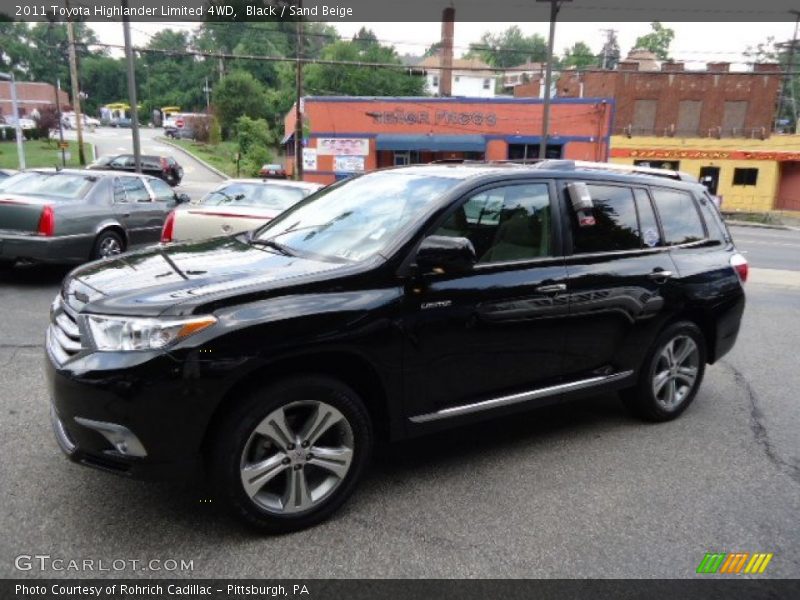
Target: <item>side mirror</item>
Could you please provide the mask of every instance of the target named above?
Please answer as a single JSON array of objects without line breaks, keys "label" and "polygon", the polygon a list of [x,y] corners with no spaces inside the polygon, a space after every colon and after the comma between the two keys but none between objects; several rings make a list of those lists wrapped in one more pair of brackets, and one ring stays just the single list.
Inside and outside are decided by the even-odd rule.
[{"label": "side mirror", "polygon": [[423,240],[417,252],[416,259],[417,266],[424,272],[433,272],[456,273],[469,271],[477,261],[476,253],[473,244],[469,239],[462,237],[436,236],[429,236]]},{"label": "side mirror", "polygon": [[176,204],[180,204],[189,203],[191,200],[189,196],[185,193],[179,193],[181,194],[176,194],[175,198],[176,200]]}]

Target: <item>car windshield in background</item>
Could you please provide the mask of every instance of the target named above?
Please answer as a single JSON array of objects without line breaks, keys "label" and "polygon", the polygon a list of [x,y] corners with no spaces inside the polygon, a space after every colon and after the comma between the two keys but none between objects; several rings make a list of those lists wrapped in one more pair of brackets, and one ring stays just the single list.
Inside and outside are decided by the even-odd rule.
[{"label": "car windshield in background", "polygon": [[11,193],[25,195],[44,196],[63,199],[74,199],[84,197],[94,184],[95,178],[83,175],[55,172],[57,173],[25,173],[23,177],[14,177],[5,182],[1,190]]},{"label": "car windshield in background", "polygon": [[288,186],[238,183],[229,185],[208,194],[201,200],[201,204],[207,206],[218,206],[227,205],[260,207],[282,211],[292,206],[301,200],[307,194],[301,189]]},{"label": "car windshield in background", "polygon": [[394,171],[368,174],[321,190],[313,197],[260,229],[254,237],[254,243],[272,242],[289,253],[311,254],[333,260],[361,261],[380,253],[394,240],[398,232],[427,213],[433,202],[456,183],[451,178],[404,173]]}]

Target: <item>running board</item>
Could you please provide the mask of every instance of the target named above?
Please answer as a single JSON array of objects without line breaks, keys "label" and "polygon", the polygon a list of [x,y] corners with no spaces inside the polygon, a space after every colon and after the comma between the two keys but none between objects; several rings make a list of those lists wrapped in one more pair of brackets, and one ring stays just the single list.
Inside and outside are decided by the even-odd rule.
[{"label": "running board", "polygon": [[499,407],[506,406],[577,390],[588,388],[603,384],[619,381],[629,377],[633,374],[633,370],[629,370],[604,376],[599,376],[558,385],[552,386],[464,405],[447,408],[431,413],[411,417],[410,421],[417,423],[423,423],[482,411]]}]

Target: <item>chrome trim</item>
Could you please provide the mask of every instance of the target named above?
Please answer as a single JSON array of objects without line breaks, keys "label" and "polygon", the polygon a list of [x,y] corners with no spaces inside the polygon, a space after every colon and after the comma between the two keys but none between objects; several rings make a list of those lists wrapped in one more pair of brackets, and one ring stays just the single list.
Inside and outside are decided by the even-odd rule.
[{"label": "chrome trim", "polygon": [[53,406],[51,404],[50,416],[57,443],[66,454],[71,455],[75,452],[77,446],[69,436],[64,427],[63,423],[58,416]]},{"label": "chrome trim", "polygon": [[79,341],[76,341],[70,338],[57,326],[52,326],[52,331],[56,341],[68,354],[74,354],[80,351],[82,347]]},{"label": "chrome trim", "polygon": [[423,423],[448,418],[528,401],[539,398],[543,398],[565,392],[574,391],[625,379],[633,374],[633,370],[625,371],[605,376],[599,376],[567,383],[487,400],[465,405],[447,408],[431,413],[410,417],[410,421],[417,423]]},{"label": "chrome trim", "polygon": [[143,457],[147,456],[147,452],[142,444],[135,434],[126,427],[118,424],[91,420],[80,417],[74,417],[74,420],[81,425],[97,432],[104,436],[114,447],[119,453],[126,456]]}]

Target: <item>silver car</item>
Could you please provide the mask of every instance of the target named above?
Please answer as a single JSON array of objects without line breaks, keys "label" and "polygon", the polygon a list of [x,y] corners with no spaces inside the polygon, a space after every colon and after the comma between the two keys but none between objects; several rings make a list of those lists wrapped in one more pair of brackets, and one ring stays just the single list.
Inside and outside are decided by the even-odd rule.
[{"label": "silver car", "polygon": [[175,206],[190,199],[184,194],[178,194],[164,181],[150,176],[110,171],[36,169],[19,173],[0,182],[0,265],[9,266],[20,260],[53,263],[79,263],[118,254],[135,245],[158,242],[162,226],[166,217]]}]

